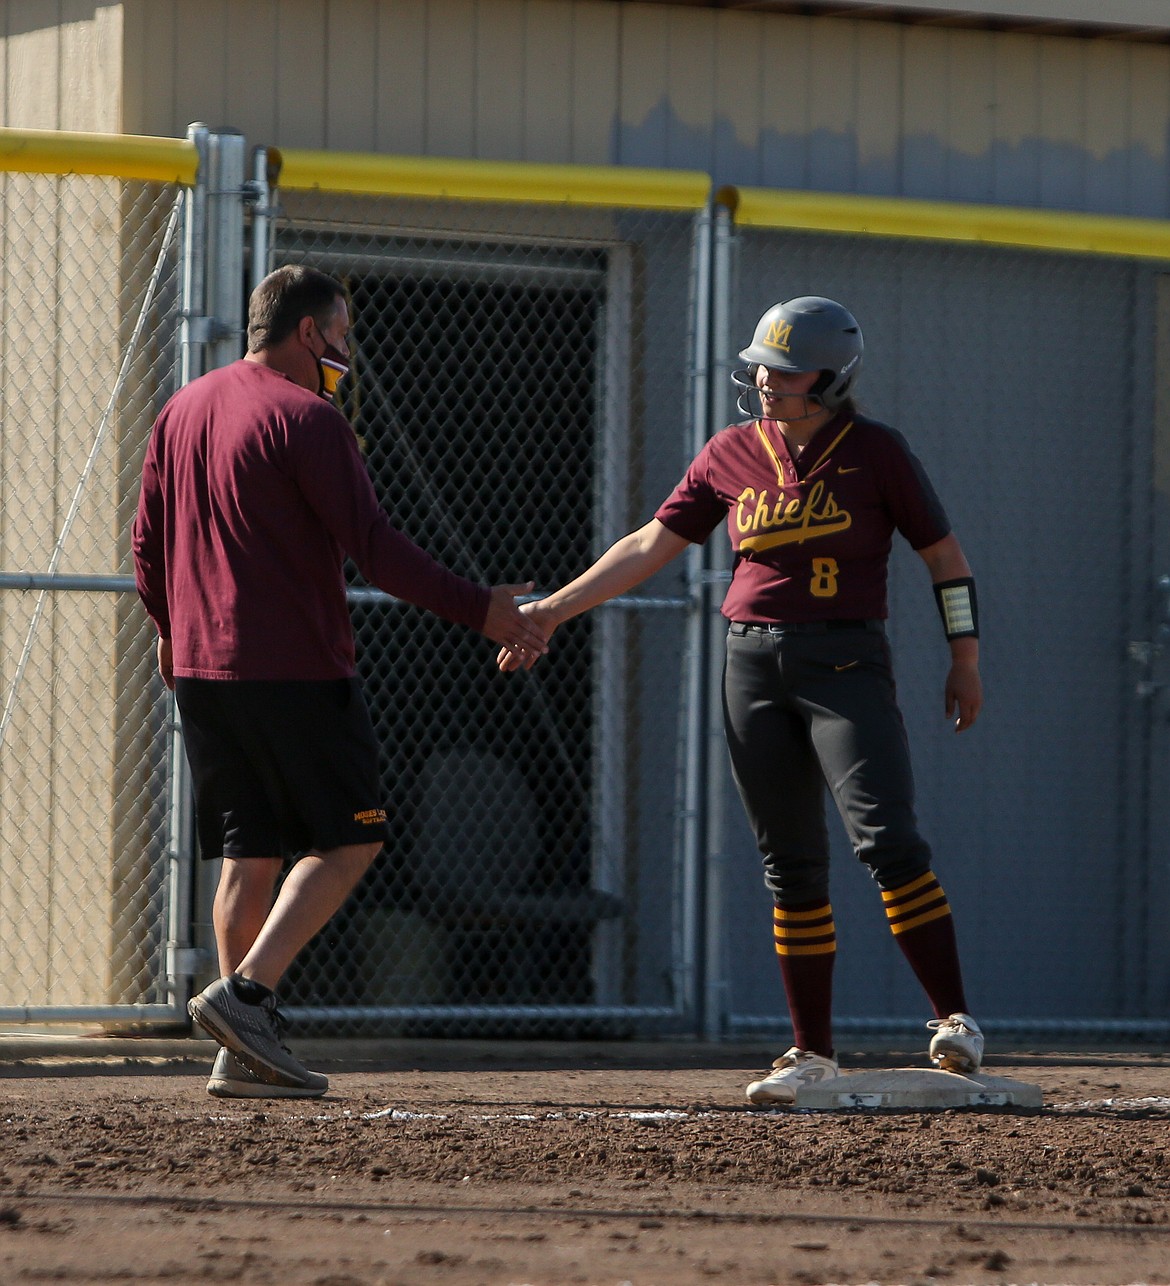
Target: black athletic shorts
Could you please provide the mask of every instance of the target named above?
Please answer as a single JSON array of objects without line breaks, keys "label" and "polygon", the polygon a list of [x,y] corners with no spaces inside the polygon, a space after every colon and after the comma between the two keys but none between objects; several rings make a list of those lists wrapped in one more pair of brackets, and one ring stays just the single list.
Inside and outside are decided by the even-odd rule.
[{"label": "black athletic shorts", "polygon": [[176,679],[175,692],[181,717],[183,740],[193,779],[199,840],[203,858],[282,857],[389,839],[389,830],[381,797],[378,745],[358,678],[300,682]]}]

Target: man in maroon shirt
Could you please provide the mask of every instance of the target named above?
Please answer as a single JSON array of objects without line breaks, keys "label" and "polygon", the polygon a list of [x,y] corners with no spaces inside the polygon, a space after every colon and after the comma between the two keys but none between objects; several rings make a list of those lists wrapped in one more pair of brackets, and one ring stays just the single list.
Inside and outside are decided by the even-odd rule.
[{"label": "man in maroon shirt", "polygon": [[[158,631],[158,670],[176,695],[196,796],[197,823],[203,859],[224,858],[213,913],[221,978],[190,1001],[190,1013],[221,1045],[208,1092],[230,1097],[317,1096],[328,1088],[327,1078],[304,1068],[283,1045],[275,988],[298,952],[329,920],[355,886],[389,834],[379,791],[376,739],[355,671],[354,639],[346,602],[342,560],[349,555],[369,582],[394,595],[532,656],[547,649],[541,632],[520,612],[514,600],[532,585],[479,586],[447,570],[394,528],[377,499],[349,424],[326,396],[348,364],[349,307],[340,283],[308,267],[290,265],[266,277],[249,300],[247,357],[193,381],[170,399],[151,430],[132,540],[138,592]],[[272,899],[284,858],[300,855]]]},{"label": "man in maroon shirt", "polygon": [[[707,443],[649,523],[621,539],[572,583],[524,609],[549,635],[566,620],[635,586],[726,521],[734,555],[732,579],[722,610],[729,621],[724,686],[725,727],[734,777],[764,860],[765,881],[774,901],[774,939],[796,1044],[745,1091],[755,1104],[792,1104],[800,1087],[838,1074],[830,1020],[836,935],[829,895],[829,845],[824,813],[826,783],[857,853],[878,883],[889,927],[934,1009],[929,1057],[938,1068],[970,1074],[980,1067],[985,1039],[967,1007],[948,898],[931,870],[931,851],[917,830],[908,744],[896,700],[887,638],[887,565],[895,529],[917,551],[931,576],[952,655],[943,701],[959,732],[973,725],[982,704],[974,583],[964,553],[925,474],[900,433],[859,414],[851,395],[863,354],[861,331],[851,313],[834,301],[812,295],[777,304],[762,316],[733,380],[741,390],[739,406],[749,419],[725,428]],[[519,657],[504,648],[498,658],[502,670],[532,666],[537,656]]]}]

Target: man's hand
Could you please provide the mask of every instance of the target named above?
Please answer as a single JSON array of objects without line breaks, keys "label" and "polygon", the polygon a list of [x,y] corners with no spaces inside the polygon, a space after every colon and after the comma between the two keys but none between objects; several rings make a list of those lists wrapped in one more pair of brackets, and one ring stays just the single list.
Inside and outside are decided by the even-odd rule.
[{"label": "man's hand", "polygon": [[157,656],[158,670],[168,689],[174,690],[175,684],[173,670],[172,640],[159,637],[157,645]]},{"label": "man's hand", "polygon": [[978,667],[974,662],[954,659],[947,677],[945,691],[945,711],[947,718],[955,718],[955,731],[960,732],[973,725],[979,714],[982,704],[982,686]]},{"label": "man's hand", "polygon": [[[520,610],[540,632],[545,642],[544,652],[548,652],[547,641],[560,623],[541,601],[524,604]],[[503,672],[510,672],[521,668],[531,669],[536,662],[540,653],[519,653],[505,644],[497,655],[497,666]]]},{"label": "man's hand", "polygon": [[548,650],[545,635],[515,603],[515,599],[532,591],[535,583],[530,581],[524,584],[499,585],[492,588],[488,612],[481,632],[492,641],[503,645],[504,650],[530,665]]}]

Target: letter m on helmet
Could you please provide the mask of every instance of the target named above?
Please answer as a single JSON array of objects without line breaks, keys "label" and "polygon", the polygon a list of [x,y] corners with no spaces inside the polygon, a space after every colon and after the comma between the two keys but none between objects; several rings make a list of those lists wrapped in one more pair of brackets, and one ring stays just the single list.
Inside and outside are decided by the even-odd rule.
[{"label": "letter m on helmet", "polygon": [[769,326],[763,342],[768,346],[785,352],[789,352],[789,342],[792,330],[792,323],[782,320],[775,320]]}]

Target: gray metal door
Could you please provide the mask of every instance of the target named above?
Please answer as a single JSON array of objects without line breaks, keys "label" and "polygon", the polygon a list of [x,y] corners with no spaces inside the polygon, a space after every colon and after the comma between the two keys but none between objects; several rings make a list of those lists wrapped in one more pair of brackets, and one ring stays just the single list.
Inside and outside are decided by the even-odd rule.
[{"label": "gray metal door", "polygon": [[[355,572],[350,590],[362,678],[381,743],[393,838],[356,895],[289,972],[289,1015],[339,1031],[454,1034],[619,1034],[648,1022],[678,1023],[683,1015],[677,816],[684,721],[679,707],[686,595],[635,595],[566,625],[533,673],[499,676],[485,642],[365,586]],[[676,410],[690,362],[693,217],[577,212],[574,235],[557,234],[561,212],[425,207],[314,198],[287,202],[274,242],[276,262],[306,260],[347,282],[358,347],[345,401],[377,489],[400,528],[451,569],[489,585],[535,578],[539,594],[564,584],[642,516],[642,487],[662,490],[680,473],[687,420]],[[646,390],[665,383],[671,401]],[[643,881],[659,895],[642,899]]]}]

